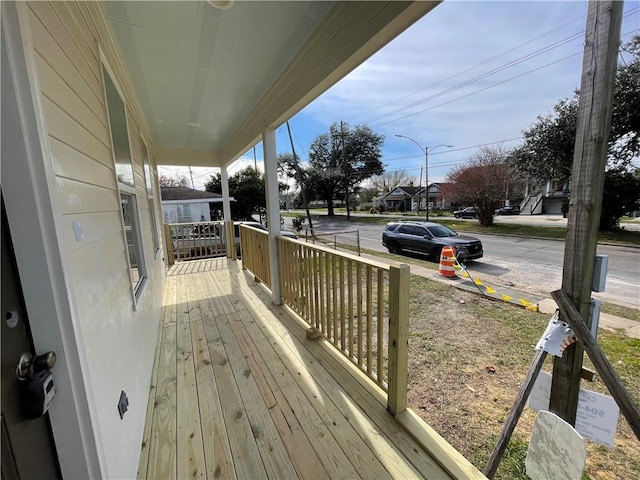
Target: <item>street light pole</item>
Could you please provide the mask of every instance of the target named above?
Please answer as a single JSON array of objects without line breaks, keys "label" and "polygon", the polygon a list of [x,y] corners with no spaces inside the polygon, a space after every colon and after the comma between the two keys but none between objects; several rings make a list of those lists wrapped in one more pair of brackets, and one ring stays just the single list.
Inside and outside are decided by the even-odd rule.
[{"label": "street light pole", "polygon": [[428,177],[429,179],[428,172],[428,147],[425,146],[424,150],[425,152],[425,201],[426,219],[427,223],[429,220],[429,192]]},{"label": "street light pole", "polygon": [[[434,149],[442,146],[445,147],[452,148],[454,145],[441,144],[434,146],[430,148],[427,146],[424,147],[412,138],[404,135],[399,134],[395,134],[396,137],[405,138],[411,141],[417,145],[420,149],[424,151],[425,155],[425,197],[426,217],[426,221],[429,221],[429,209],[428,186],[428,157],[429,151],[433,151]],[[419,197],[418,199],[418,206],[419,204]]]}]

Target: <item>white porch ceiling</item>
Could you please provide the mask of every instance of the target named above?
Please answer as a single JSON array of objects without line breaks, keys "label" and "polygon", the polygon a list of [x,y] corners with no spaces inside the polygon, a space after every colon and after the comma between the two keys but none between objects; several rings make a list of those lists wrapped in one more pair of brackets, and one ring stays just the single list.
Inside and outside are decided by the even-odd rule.
[{"label": "white porch ceiling", "polygon": [[228,165],[259,140],[263,128],[280,125],[436,5],[438,1],[403,2],[257,1],[213,2],[231,4],[230,9],[219,9],[204,1],[108,1],[103,3],[105,14],[123,57],[150,129],[158,163],[168,165],[218,166]]}]

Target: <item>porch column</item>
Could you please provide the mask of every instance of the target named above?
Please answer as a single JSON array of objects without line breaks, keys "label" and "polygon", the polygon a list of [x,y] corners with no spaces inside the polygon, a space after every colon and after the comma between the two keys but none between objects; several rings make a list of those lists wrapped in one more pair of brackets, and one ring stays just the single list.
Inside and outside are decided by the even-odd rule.
[{"label": "porch column", "polygon": [[225,239],[227,258],[236,258],[235,238],[230,207],[230,197],[227,167],[221,167],[221,181],[223,200],[223,214],[225,225]]},{"label": "porch column", "polygon": [[277,174],[277,165],[275,128],[268,128],[263,131],[263,153],[265,173],[265,188],[267,215],[267,221],[269,240],[269,257],[271,276],[272,300],[275,305],[281,305],[280,290],[280,277],[276,236],[280,234],[279,194]]}]

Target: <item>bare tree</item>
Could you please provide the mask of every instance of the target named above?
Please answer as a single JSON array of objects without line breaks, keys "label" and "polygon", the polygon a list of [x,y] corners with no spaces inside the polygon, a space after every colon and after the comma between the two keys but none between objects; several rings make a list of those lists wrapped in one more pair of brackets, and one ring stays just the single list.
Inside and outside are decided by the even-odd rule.
[{"label": "bare tree", "polygon": [[447,179],[448,184],[444,187],[446,194],[456,202],[474,206],[478,211],[478,216],[481,226],[492,226],[495,209],[501,206],[511,187],[516,181],[512,169],[506,161],[507,151],[501,146],[485,146],[480,148],[478,152],[471,156],[468,163],[457,167],[448,174]]},{"label": "bare tree", "polygon": [[413,182],[413,177],[406,172],[406,170],[394,170],[390,171],[386,171],[379,175],[374,176],[371,180],[374,187],[383,194],[385,194],[393,190],[399,186],[406,186],[412,182]]},{"label": "bare tree", "polygon": [[159,177],[159,185],[162,187],[187,187],[188,183],[187,176],[181,175],[175,177],[161,174]]}]

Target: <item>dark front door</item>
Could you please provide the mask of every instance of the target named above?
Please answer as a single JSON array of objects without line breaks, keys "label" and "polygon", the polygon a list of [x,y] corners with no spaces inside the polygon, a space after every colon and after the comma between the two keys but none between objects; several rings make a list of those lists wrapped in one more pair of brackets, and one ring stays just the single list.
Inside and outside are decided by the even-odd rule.
[{"label": "dark front door", "polygon": [[20,396],[20,386],[16,374],[16,367],[21,354],[25,352],[35,355],[30,329],[18,276],[12,242],[5,214],[4,202],[2,200],[1,257],[1,305],[2,309],[1,344],[1,408],[2,480],[18,478],[27,479],[38,479],[61,478],[55,447],[51,432],[48,415],[32,420],[24,419]]}]

